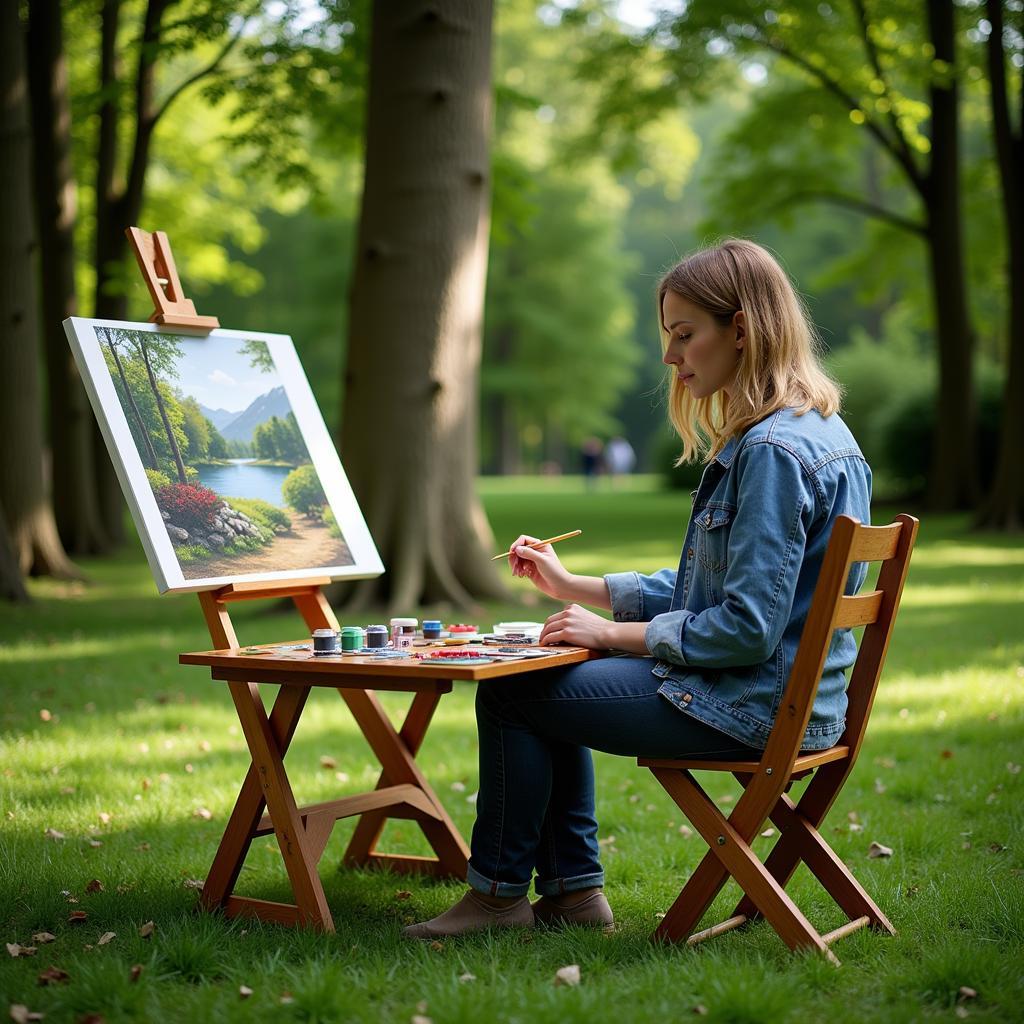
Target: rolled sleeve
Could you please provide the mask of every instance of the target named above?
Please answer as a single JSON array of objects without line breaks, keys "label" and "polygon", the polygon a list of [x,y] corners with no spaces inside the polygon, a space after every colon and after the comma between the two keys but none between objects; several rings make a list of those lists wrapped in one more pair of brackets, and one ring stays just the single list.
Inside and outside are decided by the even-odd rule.
[{"label": "rolled sleeve", "polygon": [[647,621],[667,610],[670,606],[677,576],[676,570],[665,568],[651,575],[629,572],[608,574],[604,576],[608,588],[614,621],[625,622]]}]

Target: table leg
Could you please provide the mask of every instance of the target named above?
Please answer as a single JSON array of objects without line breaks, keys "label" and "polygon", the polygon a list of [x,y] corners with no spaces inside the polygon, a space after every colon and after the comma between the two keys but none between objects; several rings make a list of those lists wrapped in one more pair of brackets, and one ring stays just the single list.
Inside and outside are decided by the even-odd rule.
[{"label": "table leg", "polygon": [[422,790],[438,811],[439,820],[421,820],[420,825],[438,860],[381,854],[374,850],[388,816],[385,810],[362,815],[346,851],[343,862],[351,865],[382,864],[401,871],[433,871],[442,876],[465,879],[468,863],[469,849],[444,807],[414,760],[441,696],[436,690],[416,694],[400,732],[396,731],[373,691],[338,689],[382,766],[382,772],[377,784],[378,789],[388,785],[411,784]]}]

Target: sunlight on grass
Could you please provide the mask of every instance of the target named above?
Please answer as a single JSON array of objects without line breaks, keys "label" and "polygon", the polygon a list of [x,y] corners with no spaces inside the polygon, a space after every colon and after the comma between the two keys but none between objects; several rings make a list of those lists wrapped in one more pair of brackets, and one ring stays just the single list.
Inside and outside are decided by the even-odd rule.
[{"label": "sunlight on grass", "polygon": [[[115,1020],[411,1020],[422,1000],[435,1021],[578,1022],[675,1019],[704,1004],[710,1020],[782,1022],[946,1019],[965,984],[979,991],[969,1010],[977,1019],[1009,1020],[1024,999],[1019,963],[1024,956],[1024,684],[1024,556],[1019,545],[966,534],[962,519],[926,517],[862,756],[822,830],[898,927],[895,939],[863,931],[840,943],[841,971],[808,957],[794,957],[763,923],[718,939],[696,951],[652,946],[648,935],[706,849],[649,774],[627,758],[596,756],[599,832],[618,927],[612,936],[576,931],[475,937],[434,949],[401,941],[401,924],[443,910],[461,891],[460,886],[339,868],[354,822],[339,821],[320,866],[338,932],[326,936],[196,914],[194,883],[207,872],[250,759],[226,689],[203,670],[176,665],[178,651],[206,649],[210,642],[193,596],[158,597],[139,552],[86,565],[96,582],[86,587],[31,581],[35,605],[8,610],[0,624],[0,910],[5,942],[28,944],[39,930],[57,936],[34,957],[0,960],[0,987],[8,997],[63,1021],[96,1012]],[[497,536],[581,528],[584,535],[561,546],[566,565],[577,572],[648,571],[676,563],[690,502],[687,492],[660,492],[651,477],[588,493],[579,477],[482,480],[480,487]],[[326,690],[314,693],[286,760],[298,802],[316,802],[371,789],[380,771],[340,698]],[[473,828],[477,757],[472,686],[458,684],[438,709],[419,760],[463,835]],[[277,843],[273,836],[255,840],[238,883],[243,893],[287,902],[291,897]],[[231,611],[245,643],[302,635],[297,618],[245,607]],[[545,598],[522,604],[533,591],[525,581],[511,581],[512,600],[487,605],[478,619],[543,618],[558,606]],[[795,900],[821,928],[838,926],[842,915],[805,871],[789,887]],[[415,821],[389,823],[382,846],[397,853],[430,853]],[[551,985],[556,968],[580,963],[584,984],[570,991]],[[35,978],[51,962],[69,972],[70,984],[40,988]],[[712,797],[736,800],[735,780],[703,776]],[[737,894],[727,887],[708,915],[728,916]],[[386,693],[383,704],[398,722],[410,698]],[[871,840],[894,849],[890,859],[868,860]],[[140,924],[155,921],[153,939],[139,937]],[[757,838],[754,848],[764,856],[775,839]],[[73,908],[88,912],[84,924],[68,923]],[[101,948],[96,940],[108,930],[117,936]],[[261,688],[269,708],[276,688]]]}]

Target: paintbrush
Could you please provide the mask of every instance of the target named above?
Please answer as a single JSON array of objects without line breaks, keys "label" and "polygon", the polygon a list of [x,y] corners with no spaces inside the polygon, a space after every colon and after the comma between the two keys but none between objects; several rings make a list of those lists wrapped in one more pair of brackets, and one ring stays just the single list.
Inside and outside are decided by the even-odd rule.
[{"label": "paintbrush", "polygon": [[[536,541],[532,543],[521,545],[526,547],[537,548],[547,544],[552,544],[578,536],[583,532],[578,529],[567,533],[543,540]],[[508,557],[512,552],[506,551],[493,556],[492,561]]]}]

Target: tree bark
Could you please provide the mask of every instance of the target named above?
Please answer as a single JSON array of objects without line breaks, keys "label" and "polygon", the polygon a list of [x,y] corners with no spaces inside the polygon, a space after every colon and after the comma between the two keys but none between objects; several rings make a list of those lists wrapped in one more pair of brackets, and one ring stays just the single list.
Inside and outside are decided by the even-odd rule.
[{"label": "tree bark", "polygon": [[159,470],[159,463],[147,428],[131,390],[119,354],[117,344],[111,336],[112,332],[98,327],[97,331],[98,335],[102,332],[113,357],[126,398],[132,410],[142,440],[146,450],[146,455],[152,469]]},{"label": "tree bark", "polygon": [[970,321],[964,265],[960,176],[959,103],[956,67],[954,11],[952,0],[927,0],[928,25],[936,59],[951,68],[946,78],[935,72],[930,89],[931,118],[931,150],[929,170],[923,193],[927,214],[927,241],[936,320],[935,326],[938,352],[938,399],[936,425],[926,499],[930,508],[947,510],[976,508],[978,496],[975,399],[973,384],[973,334]]},{"label": "tree bark", "polygon": [[28,68],[31,97],[35,213],[40,252],[42,333],[45,340],[48,394],[48,418],[52,498],[58,530],[65,548],[74,555],[105,552],[109,543],[100,517],[93,462],[93,415],[62,325],[66,318],[78,314],[75,281],[74,231],[76,218],[76,185],[71,155],[71,122],[67,64],[63,45],[62,22],[59,0],[35,0],[29,5]]},{"label": "tree bark", "polygon": [[184,484],[188,482],[182,457],[160,393],[158,384],[152,369],[145,341],[139,337],[139,347],[150,385],[153,392],[158,411],[168,440],[168,444],[172,454],[180,483]]},{"label": "tree bark", "polygon": [[0,509],[0,599],[10,602],[28,602],[30,598],[25,586],[24,580],[8,532],[2,507]]},{"label": "tree bark", "polygon": [[20,572],[78,578],[82,577],[63,550],[45,488],[43,468],[42,414],[40,404],[38,314],[35,283],[36,259],[32,217],[31,147],[24,42],[16,3],[0,4],[0,147],[5,156],[0,162],[0,333],[0,435],[8,449],[0,463],[0,505],[5,515],[7,531]]},{"label": "tree bark", "polygon": [[379,0],[373,6],[365,178],[351,298],[341,454],[387,571],[383,577],[354,584],[347,607],[412,608],[421,604],[448,603],[467,609],[478,598],[508,596],[489,557],[495,542],[473,485],[477,469],[478,385],[489,223],[491,95],[490,70],[492,4],[483,0],[412,0],[400,4]]},{"label": "tree bark", "polygon": [[[987,15],[992,28],[986,43],[994,137],[1008,240],[1009,321],[1007,335],[1008,353],[998,457],[992,489],[979,515],[978,526],[1013,531],[1024,527],[1024,403],[1021,398],[1024,393],[1024,200],[1019,189],[1024,169],[1024,126],[1019,119],[1015,131],[1011,115],[1005,68],[1003,6],[1000,0],[987,0]],[[1018,75],[1018,111],[1024,117],[1024,83]]]}]

